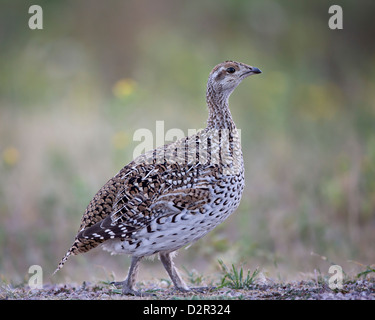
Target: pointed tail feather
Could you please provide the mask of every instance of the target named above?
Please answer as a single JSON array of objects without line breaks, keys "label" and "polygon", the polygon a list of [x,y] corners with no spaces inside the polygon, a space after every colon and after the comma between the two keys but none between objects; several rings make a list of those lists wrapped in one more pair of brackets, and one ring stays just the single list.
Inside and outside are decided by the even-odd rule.
[{"label": "pointed tail feather", "polygon": [[57,268],[52,275],[56,275],[54,274],[61,269],[72,253],[71,249],[70,249],[61,260],[59,263]]}]

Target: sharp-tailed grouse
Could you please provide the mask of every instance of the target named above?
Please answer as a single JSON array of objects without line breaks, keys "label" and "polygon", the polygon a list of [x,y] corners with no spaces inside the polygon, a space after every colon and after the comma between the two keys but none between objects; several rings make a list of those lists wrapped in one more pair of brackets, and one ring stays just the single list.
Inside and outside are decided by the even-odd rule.
[{"label": "sharp-tailed grouse", "polygon": [[209,113],[207,127],[196,134],[145,153],[135,159],[123,168],[100,189],[89,204],[82,218],[78,233],[73,244],[59,264],[56,271],[63,267],[69,256],[89,251],[99,245],[114,254],[129,254],[133,256],[127,278],[121,284],[123,294],[141,295],[134,289],[139,262],[144,257],[158,253],[164,266],[176,288],[182,291],[190,290],[180,276],[172,260],[172,253],[180,248],[201,238],[223,221],[238,208],[244,187],[244,167],[239,135],[228,106],[229,96],[242,80],[251,75],[261,73],[260,69],[238,62],[226,61],[213,68],[208,78],[206,99]]}]

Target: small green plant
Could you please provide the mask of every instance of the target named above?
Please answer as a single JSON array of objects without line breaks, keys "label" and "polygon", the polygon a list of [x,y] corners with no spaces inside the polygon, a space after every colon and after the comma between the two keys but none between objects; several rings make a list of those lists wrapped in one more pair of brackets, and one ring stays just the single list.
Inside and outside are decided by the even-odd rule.
[{"label": "small green plant", "polygon": [[253,285],[256,278],[260,272],[258,268],[251,273],[249,269],[245,278],[244,277],[244,272],[242,266],[238,271],[233,263],[230,271],[221,259],[219,259],[218,262],[220,266],[223,273],[223,278],[222,276],[220,287],[229,287],[233,289],[248,289],[252,285]]},{"label": "small green plant", "polygon": [[203,275],[197,274],[199,273],[195,270],[189,271],[184,265],[183,268],[186,273],[188,277],[189,282],[194,285],[198,285],[202,284],[203,280]]},{"label": "small green plant", "polygon": [[365,277],[371,273],[375,273],[375,268],[371,266],[367,266],[366,268],[367,269],[357,274],[357,278],[358,278],[362,277],[367,278]]}]

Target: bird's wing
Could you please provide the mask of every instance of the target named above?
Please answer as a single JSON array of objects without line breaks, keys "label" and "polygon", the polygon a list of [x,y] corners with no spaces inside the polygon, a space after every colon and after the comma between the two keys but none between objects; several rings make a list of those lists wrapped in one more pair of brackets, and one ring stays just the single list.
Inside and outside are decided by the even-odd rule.
[{"label": "bird's wing", "polygon": [[138,230],[148,226],[153,220],[163,216],[176,214],[186,209],[193,212],[204,206],[204,201],[210,201],[210,193],[207,187],[213,179],[217,178],[220,170],[218,165],[207,165],[206,161],[202,163],[202,155],[197,161],[196,150],[197,136],[192,136],[161,147],[141,155],[125,167],[100,190],[89,205],[83,218],[77,239],[91,239],[104,240],[116,237],[127,238]]},{"label": "bird's wing", "polygon": [[95,239],[103,241],[116,238],[125,239],[129,239],[141,229],[146,228],[150,225],[153,220],[162,219],[171,216],[173,221],[173,216],[178,215],[183,212],[188,212],[191,214],[196,214],[200,212],[209,201],[211,193],[208,188],[184,188],[167,192],[154,199],[154,202],[146,209],[151,213],[146,215],[138,209],[132,209],[132,214],[128,215],[128,210],[124,208],[126,214],[117,217],[114,221],[112,216],[107,216],[106,218],[90,227],[83,230],[79,233],[77,237],[83,239]]}]

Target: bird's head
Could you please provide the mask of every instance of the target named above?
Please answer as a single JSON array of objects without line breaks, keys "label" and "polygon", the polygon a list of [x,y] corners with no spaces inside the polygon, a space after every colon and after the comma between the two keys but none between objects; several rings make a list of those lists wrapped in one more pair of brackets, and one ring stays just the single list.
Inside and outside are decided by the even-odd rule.
[{"label": "bird's head", "polygon": [[251,75],[262,73],[258,68],[247,65],[243,63],[232,61],[226,61],[221,63],[214,67],[209,76],[208,85],[216,92],[220,92],[227,96],[229,96],[236,87],[240,84],[242,80]]}]

